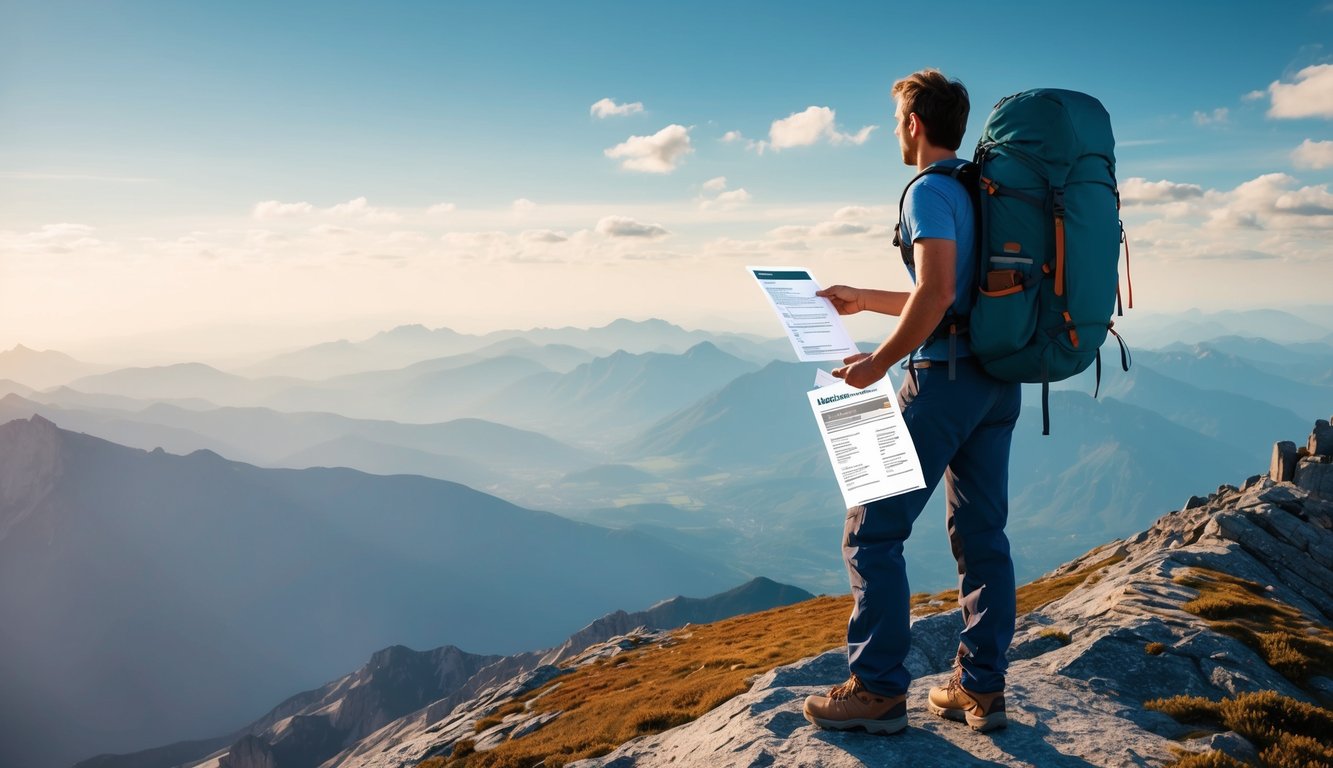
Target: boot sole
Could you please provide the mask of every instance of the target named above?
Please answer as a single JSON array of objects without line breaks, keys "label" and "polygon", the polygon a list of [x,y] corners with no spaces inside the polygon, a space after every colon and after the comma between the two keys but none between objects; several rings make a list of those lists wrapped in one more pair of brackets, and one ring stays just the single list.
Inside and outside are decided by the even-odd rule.
[{"label": "boot sole", "polygon": [[957,722],[964,722],[975,731],[983,733],[1007,727],[1007,717],[1005,712],[995,712],[989,715],[979,717],[971,714],[961,709],[954,709],[942,707],[927,700],[927,707],[929,711],[943,718]]},{"label": "boot sole", "polygon": [[872,734],[891,735],[904,731],[908,725],[908,716],[886,720],[866,719],[836,720],[827,720],[805,713],[806,719],[817,727],[830,730],[852,730],[860,727]]}]

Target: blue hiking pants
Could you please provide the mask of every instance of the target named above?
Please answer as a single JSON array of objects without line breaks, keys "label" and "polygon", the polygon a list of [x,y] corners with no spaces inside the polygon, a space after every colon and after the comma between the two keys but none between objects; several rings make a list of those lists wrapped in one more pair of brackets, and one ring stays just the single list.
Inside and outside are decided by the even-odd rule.
[{"label": "blue hiking pants", "polygon": [[992,379],[970,356],[956,361],[956,379],[950,382],[946,363],[907,373],[898,394],[904,421],[910,432],[923,469],[926,488],[848,509],[842,548],[855,603],[848,627],[849,667],[866,688],[881,695],[894,696],[907,692],[911,677],[903,664],[910,647],[909,600],[903,545],[942,475],[945,479],[948,535],[960,576],[959,599],[964,624],[959,648],[964,688],[981,693],[1004,689],[1005,655],[1013,636],[1015,617],[1015,579],[1005,527],[1008,509],[1008,472],[1011,435],[1021,407],[1021,385]]}]

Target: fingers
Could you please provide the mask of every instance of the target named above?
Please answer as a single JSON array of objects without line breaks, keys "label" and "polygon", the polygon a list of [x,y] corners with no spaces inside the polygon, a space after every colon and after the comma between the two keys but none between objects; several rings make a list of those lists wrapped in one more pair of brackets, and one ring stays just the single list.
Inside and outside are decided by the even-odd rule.
[{"label": "fingers", "polygon": [[844,358],[843,362],[845,366],[850,366],[860,361],[871,357],[870,353],[858,353],[851,356]]}]

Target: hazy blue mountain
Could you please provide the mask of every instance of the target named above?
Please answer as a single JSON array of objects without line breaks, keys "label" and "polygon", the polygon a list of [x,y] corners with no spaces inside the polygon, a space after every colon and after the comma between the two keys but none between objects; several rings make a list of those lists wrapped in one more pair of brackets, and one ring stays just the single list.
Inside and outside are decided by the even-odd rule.
[{"label": "hazy blue mountain", "polygon": [[191,410],[205,410],[219,408],[217,404],[201,398],[171,398],[153,399],[75,390],[67,386],[60,386],[33,393],[29,398],[37,401],[66,408],[81,408],[126,411],[136,411],[141,410],[155,403],[165,403],[179,408]]},{"label": "hazy blue mountain", "polygon": [[1134,355],[1135,362],[1144,364],[1164,374],[1202,389],[1220,390],[1250,397],[1290,411],[1309,420],[1326,417],[1333,401],[1333,387],[1296,381],[1260,367],[1238,356],[1226,353],[1205,345],[1198,345],[1187,350],[1169,351],[1138,350]]},{"label": "hazy blue mountain", "polygon": [[1110,398],[1095,400],[1080,392],[1052,392],[1051,397],[1051,436],[1040,435],[1040,403],[1036,397],[1029,398],[1013,439],[1011,468],[1011,543],[1039,573],[1091,545],[1135,532],[1168,511],[1180,508],[1192,494],[1266,470],[1272,443],[1267,441],[1263,457],[1234,447],[1174,423],[1155,412]]},{"label": "hazy blue mountain", "polygon": [[476,403],[511,382],[550,371],[537,362],[523,357],[504,356],[460,361],[449,358],[421,363],[421,370],[365,373],[334,379],[330,383],[304,384],[286,389],[263,399],[257,404],[285,411],[327,411],[358,418],[385,419],[414,423],[426,423],[473,415]]},{"label": "hazy blue mountain", "polygon": [[1117,328],[1135,350],[1160,347],[1177,342],[1191,344],[1229,335],[1264,338],[1279,343],[1315,341],[1328,336],[1333,328],[1333,312],[1326,313],[1318,320],[1284,311],[1268,309],[1209,312],[1193,309],[1179,313],[1142,313],[1133,310],[1123,318],[1117,318]]},{"label": "hazy blue mountain", "polygon": [[34,392],[33,388],[9,379],[0,379],[0,393],[12,393],[26,398],[31,396]]},{"label": "hazy blue mountain", "polygon": [[78,378],[107,370],[107,366],[84,363],[64,353],[52,350],[37,351],[20,344],[9,350],[0,352],[0,379],[9,379],[33,389],[42,389],[67,383]]},{"label": "hazy blue mountain", "polygon": [[1249,396],[1213,389],[1203,389],[1166,376],[1139,359],[1128,372],[1117,371],[1103,382],[1102,395],[1152,411],[1179,425],[1213,438],[1251,458],[1253,465],[1257,466],[1271,457],[1272,444],[1309,428],[1309,421],[1288,410]]},{"label": "hazy blue mountain", "polygon": [[735,358],[707,342],[696,345],[683,354],[617,352],[584,364],[565,374],[545,374],[520,380],[502,388],[476,406],[476,414],[495,421],[534,428],[570,439],[599,445],[623,437],[714,390],[739,375],[754,369],[754,364]]},{"label": "hazy blue mountain", "polygon": [[624,487],[659,481],[658,477],[641,469],[625,464],[606,464],[567,474],[560,482],[571,484],[591,484],[616,487]]},{"label": "hazy blue mountain", "polygon": [[343,469],[271,470],[228,461],[206,450],[183,456],[130,449],[33,419],[0,425],[0,614],[6,618],[0,637],[0,686],[7,700],[24,703],[0,722],[0,742],[32,768],[62,765],[93,753],[129,751],[207,733],[225,732],[291,691],[311,688],[353,666],[374,649],[397,643],[429,648],[445,641],[481,653],[506,653],[554,644],[595,615],[681,593],[710,594],[746,578],[739,571],[629,531],[613,531],[518,507],[461,485],[414,476],[380,477]]},{"label": "hazy blue mountain", "polygon": [[187,453],[206,448],[230,456],[244,456],[243,449],[228,442],[181,427],[141,420],[137,414],[123,411],[88,408],[72,408],[39,402],[12,394],[0,398],[0,424],[17,419],[27,419],[35,415],[45,418],[68,430],[84,433],[129,446],[149,450],[159,447],[175,453]]},{"label": "hazy blue mountain", "polygon": [[812,388],[816,364],[774,361],[757,371],[740,375],[715,392],[653,424],[625,447],[627,455],[640,457],[657,456],[679,457],[682,462],[721,468],[763,465],[793,453],[821,450],[820,435],[805,394]]},{"label": "hazy blue mountain", "polygon": [[[586,328],[569,327],[501,330],[481,335],[461,334],[446,328],[429,329],[419,325],[400,326],[359,342],[341,341],[313,346],[274,357],[241,372],[253,376],[293,376],[301,378],[320,379],[357,372],[396,369],[429,359],[478,352],[488,355],[487,348],[520,339],[536,347],[573,348],[602,357],[620,350],[636,354],[648,352],[681,353],[702,342],[713,342],[736,356],[754,361],[765,361],[782,352],[781,346],[773,347],[773,340],[742,333],[717,333],[699,330],[691,331],[658,319],[639,321],[619,319],[600,327]],[[569,370],[556,360],[562,353],[549,351],[531,357],[556,371]],[[507,354],[518,353],[516,347],[507,350]]]},{"label": "hazy blue mountain", "polygon": [[560,373],[571,371],[579,365],[590,361],[596,357],[594,353],[571,344],[554,343],[538,344],[525,337],[516,336],[486,345],[475,350],[470,354],[480,357],[515,356],[532,360],[553,371]]},{"label": "hazy blue mountain", "polygon": [[192,399],[197,398],[224,405],[251,405],[273,394],[302,384],[301,380],[285,378],[250,379],[225,372],[201,363],[181,363],[162,366],[126,368],[76,379],[68,385],[75,390],[148,400]]},{"label": "hazy blue mountain", "polygon": [[1196,352],[1200,349],[1210,349],[1246,360],[1260,369],[1300,382],[1315,383],[1333,370],[1333,346],[1317,342],[1278,344],[1264,339],[1227,336],[1208,340],[1195,345],[1177,343],[1161,348],[1159,352],[1184,353]]},{"label": "hazy blue mountain", "polygon": [[502,483],[503,473],[480,462],[456,456],[446,456],[415,449],[385,444],[354,435],[346,435],[299,451],[272,463],[274,466],[296,468],[321,467],[344,467],[378,475],[411,474],[457,482],[478,490],[490,490]]}]

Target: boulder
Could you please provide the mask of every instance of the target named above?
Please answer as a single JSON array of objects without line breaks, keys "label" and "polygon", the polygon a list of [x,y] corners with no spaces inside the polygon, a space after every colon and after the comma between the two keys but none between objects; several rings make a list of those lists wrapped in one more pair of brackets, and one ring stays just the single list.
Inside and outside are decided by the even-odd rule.
[{"label": "boulder", "polygon": [[1281,441],[1275,443],[1270,468],[1269,476],[1275,482],[1288,482],[1293,479],[1297,460],[1297,449],[1293,441]]},{"label": "boulder", "polygon": [[1333,499],[1333,463],[1328,463],[1313,457],[1308,457],[1301,460],[1296,469],[1294,476],[1297,486],[1308,491],[1314,496],[1327,499]]},{"label": "boulder", "polygon": [[1307,441],[1307,449],[1310,454],[1316,456],[1328,456],[1333,455],[1333,428],[1327,420],[1320,419],[1316,422],[1313,430]]}]

